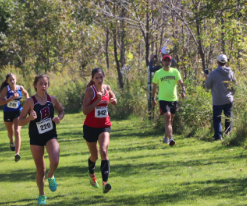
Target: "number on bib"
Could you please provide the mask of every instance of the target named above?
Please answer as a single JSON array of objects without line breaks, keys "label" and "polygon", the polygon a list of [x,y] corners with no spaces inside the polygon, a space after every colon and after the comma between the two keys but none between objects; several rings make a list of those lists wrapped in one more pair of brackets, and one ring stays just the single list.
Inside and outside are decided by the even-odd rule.
[{"label": "number on bib", "polygon": [[44,121],[40,122],[38,122],[36,123],[39,134],[42,134],[47,132],[53,129],[53,126],[51,118],[48,119]]},{"label": "number on bib", "polygon": [[106,118],[108,114],[108,108],[106,107],[96,107],[95,110],[95,117],[98,118]]},{"label": "number on bib", "polygon": [[13,100],[7,103],[7,107],[14,109],[17,109],[19,105],[18,106],[19,101],[15,100]]}]

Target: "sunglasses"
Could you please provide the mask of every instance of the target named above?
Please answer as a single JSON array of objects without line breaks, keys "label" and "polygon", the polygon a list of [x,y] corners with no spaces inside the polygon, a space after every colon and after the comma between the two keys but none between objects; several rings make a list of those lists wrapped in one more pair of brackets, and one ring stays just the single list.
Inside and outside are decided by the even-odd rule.
[{"label": "sunglasses", "polygon": [[172,62],[171,61],[170,59],[166,59],[162,61],[168,62]]}]

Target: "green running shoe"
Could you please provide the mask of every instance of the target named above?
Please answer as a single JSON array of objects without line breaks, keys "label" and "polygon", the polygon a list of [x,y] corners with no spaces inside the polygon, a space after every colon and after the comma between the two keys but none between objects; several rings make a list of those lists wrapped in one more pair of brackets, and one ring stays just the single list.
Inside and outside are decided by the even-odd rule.
[{"label": "green running shoe", "polygon": [[48,178],[49,186],[50,190],[54,192],[54,190],[55,192],[57,188],[57,184],[54,175],[52,178]]},{"label": "green running shoe", "polygon": [[38,204],[46,204],[46,199],[48,198],[44,195],[40,195],[38,199]]},{"label": "green running shoe", "polygon": [[91,183],[92,187],[97,188],[99,188],[99,184],[97,182],[96,176],[95,174],[92,178],[89,174],[89,171],[88,173],[88,177],[90,181],[90,185]]},{"label": "green running shoe", "polygon": [[109,183],[105,183],[107,184],[103,185],[103,193],[108,193],[111,189],[111,185]]}]

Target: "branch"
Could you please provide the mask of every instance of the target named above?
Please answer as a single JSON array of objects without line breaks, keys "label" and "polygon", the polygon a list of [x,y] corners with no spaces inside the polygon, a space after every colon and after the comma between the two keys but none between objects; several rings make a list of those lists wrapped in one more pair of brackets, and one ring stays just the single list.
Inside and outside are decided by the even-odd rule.
[{"label": "branch", "polygon": [[165,4],[165,2],[163,2],[163,6],[164,6],[175,13],[180,20],[182,21],[189,31],[191,35],[192,36],[195,43],[198,48],[199,46],[195,36],[194,35],[190,28],[188,24],[184,19],[173,7],[174,7],[171,1],[172,0],[169,0],[169,1],[172,6],[172,8]]},{"label": "branch", "polygon": [[16,51],[14,47],[15,47],[13,42],[12,46],[13,44],[13,50],[16,54],[18,58],[22,65],[24,64],[20,56],[17,51]]}]

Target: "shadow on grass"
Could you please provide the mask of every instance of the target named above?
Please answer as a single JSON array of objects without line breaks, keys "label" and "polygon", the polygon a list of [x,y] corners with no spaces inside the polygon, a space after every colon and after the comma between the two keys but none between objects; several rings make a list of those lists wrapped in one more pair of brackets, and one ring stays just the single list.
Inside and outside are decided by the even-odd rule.
[{"label": "shadow on grass", "polygon": [[1,182],[23,182],[33,180],[35,181],[36,174],[36,170],[35,169],[31,171],[29,170],[21,170],[11,171],[11,173],[1,174],[0,173],[0,178]]},{"label": "shadow on grass", "polygon": [[[197,202],[198,200],[210,198],[216,198],[218,203],[215,203],[215,205],[223,205],[224,201],[228,199],[234,200],[237,196],[245,200],[245,189],[246,185],[245,183],[247,179],[241,179],[230,178],[226,179],[215,180],[214,182],[207,184],[204,182],[193,182],[189,185],[179,185],[168,194],[161,188],[156,188],[152,191],[147,192],[142,194],[135,194],[136,192],[135,188],[129,188],[132,194],[127,194],[111,197],[110,194],[98,195],[84,196],[83,193],[80,197],[68,198],[55,203],[49,203],[49,205],[61,205],[65,206],[70,205],[96,205],[104,203],[104,205],[114,206],[117,205],[165,205],[165,203],[174,204],[182,204],[186,201],[188,206],[190,202]],[[163,186],[171,188],[175,185],[167,185],[167,184]],[[148,189],[147,187],[142,189]],[[59,196],[54,198],[60,198]],[[242,206],[239,203],[238,206]],[[222,203],[219,202],[222,200]]]},{"label": "shadow on grass", "polygon": [[[33,203],[29,203],[25,204],[26,206],[31,205],[37,205],[38,200],[38,196],[37,198],[23,199],[16,201],[12,201],[1,203],[0,204],[1,205],[11,204],[12,205],[18,205],[18,202],[20,205],[20,202],[33,202],[34,200],[35,204]],[[65,196],[67,195],[58,195],[53,198],[60,198]]]}]

